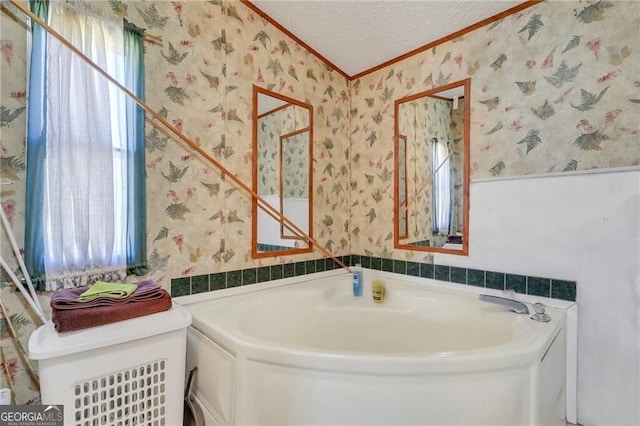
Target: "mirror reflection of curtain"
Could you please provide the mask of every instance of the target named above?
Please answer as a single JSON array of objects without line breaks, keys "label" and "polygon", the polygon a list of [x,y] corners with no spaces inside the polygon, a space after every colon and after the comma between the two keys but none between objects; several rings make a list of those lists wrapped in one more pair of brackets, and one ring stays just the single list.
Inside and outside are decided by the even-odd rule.
[{"label": "mirror reflection of curtain", "polygon": [[434,234],[448,235],[449,231],[451,215],[451,173],[449,149],[446,142],[432,137],[433,155],[433,167],[434,171],[433,182],[433,210],[434,214],[433,221],[433,230]]}]

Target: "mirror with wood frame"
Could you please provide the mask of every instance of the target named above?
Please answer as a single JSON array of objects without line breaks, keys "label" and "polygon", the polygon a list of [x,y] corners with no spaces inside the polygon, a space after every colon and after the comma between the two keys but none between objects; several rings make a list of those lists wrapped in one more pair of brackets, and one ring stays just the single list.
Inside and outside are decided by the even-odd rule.
[{"label": "mirror with wood frame", "polygon": [[[253,190],[281,213],[307,235],[312,237],[312,205],[313,107],[300,101],[254,85],[253,92]],[[286,226],[260,209],[254,199],[252,205],[252,254],[254,258],[277,256],[308,252],[312,250],[311,245]]]},{"label": "mirror with wood frame", "polygon": [[394,247],[401,249],[467,255],[469,239],[469,198],[470,78],[395,100],[394,195]]}]

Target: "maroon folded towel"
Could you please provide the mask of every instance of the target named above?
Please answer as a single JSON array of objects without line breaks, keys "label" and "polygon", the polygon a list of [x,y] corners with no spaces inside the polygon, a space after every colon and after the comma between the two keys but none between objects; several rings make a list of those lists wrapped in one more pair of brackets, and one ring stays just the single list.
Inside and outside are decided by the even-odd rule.
[{"label": "maroon folded towel", "polygon": [[131,296],[121,299],[113,299],[102,297],[87,301],[82,301],[78,298],[89,287],[58,290],[52,294],[50,304],[52,308],[52,318],[56,331],[61,332],[78,330],[164,311],[171,308],[171,296],[153,280],[146,280],[138,283],[138,288]]}]

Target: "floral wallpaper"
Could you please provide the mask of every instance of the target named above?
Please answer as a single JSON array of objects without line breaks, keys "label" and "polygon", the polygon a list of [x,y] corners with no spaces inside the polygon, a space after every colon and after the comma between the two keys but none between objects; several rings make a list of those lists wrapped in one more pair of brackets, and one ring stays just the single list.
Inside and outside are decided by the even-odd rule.
[{"label": "floral wallpaper", "polygon": [[[156,108],[164,108],[169,118],[245,182],[251,183],[252,140],[252,88],[254,84],[315,106],[314,150],[316,154],[314,187],[321,196],[315,198],[316,238],[335,251],[348,252],[348,239],[330,229],[323,229],[323,223],[333,223],[336,229],[344,229],[348,219],[347,209],[348,159],[339,151],[340,141],[348,139],[348,86],[346,80],[239,2],[128,2],[127,18],[152,33],[163,37],[163,46],[149,46],[145,60],[154,77],[147,80],[147,101]],[[157,262],[151,275],[166,285],[171,278],[209,273],[291,260],[284,258],[270,258],[257,261],[251,258],[250,210],[251,200],[242,190],[175,144],[165,144],[162,149],[148,150],[149,225],[149,251]],[[159,76],[157,70],[166,70]]]},{"label": "floral wallpaper", "polygon": [[[26,130],[25,124],[26,92],[26,33],[23,23],[15,21],[6,13],[0,12],[0,186],[0,199],[1,205],[9,221],[17,242],[21,245],[24,238],[25,168],[25,158],[24,154]],[[18,347],[14,344],[8,322],[10,321],[22,347],[27,349],[29,336],[40,324],[37,316],[27,307],[28,305],[3,269],[0,273],[0,297],[7,316],[0,312],[0,346],[2,350],[0,368],[0,388],[13,388],[14,403],[35,404],[40,402],[39,389],[30,379],[27,367]],[[0,254],[19,277],[19,269],[3,227],[0,225]]]},{"label": "floral wallpaper", "polygon": [[[258,117],[258,175],[258,195],[277,195],[279,192],[279,159],[280,143],[281,137],[293,132],[309,127],[309,111],[296,105],[289,105],[283,109],[279,109],[269,114]],[[308,147],[306,156],[308,157]]]},{"label": "floral wallpaper", "polygon": [[[254,84],[313,105],[314,237],[336,255],[351,253],[432,262],[430,254],[393,249],[393,100],[457,80],[471,77],[471,149],[472,179],[639,165],[640,51],[637,34],[640,23],[640,3],[599,0],[541,3],[410,58],[350,82],[241,3],[229,0],[195,1],[107,1],[92,2],[107,13],[125,18],[163,40],[146,46],[146,101],[241,179],[251,183],[252,88]],[[245,192],[149,121],[147,127],[148,251],[151,277],[168,288],[170,279],[319,257],[319,253],[255,260],[251,258],[250,199]],[[0,159],[2,180],[14,183],[1,186],[3,206],[19,242],[24,236],[26,44],[25,28],[0,12],[0,90]],[[2,323],[2,346],[10,373],[15,380],[17,403],[37,402],[38,394],[30,382]],[[0,289],[3,301],[24,345],[37,324],[5,277]],[[3,235],[0,247],[3,257],[13,260]]]},{"label": "floral wallpaper", "polygon": [[407,180],[411,178],[408,173],[407,166],[408,156],[407,143],[407,139],[406,135],[398,135],[395,155],[397,156],[399,165],[398,170],[398,198],[397,202],[399,203],[398,224],[398,238],[403,241],[407,240],[409,236],[408,222],[409,216],[409,207],[406,206],[409,201],[408,196]]},{"label": "floral wallpaper", "polygon": [[463,171],[464,163],[464,120],[465,104],[463,99],[459,99],[457,108],[452,108],[451,120],[452,130],[451,155],[452,168],[455,170],[452,177],[453,209],[452,221],[455,226],[453,228],[459,233],[463,231],[463,189],[464,175]]},{"label": "floral wallpaper", "polygon": [[[92,2],[94,8],[123,17],[163,40],[158,44],[146,43],[146,101],[244,182],[251,184],[252,138],[252,89],[254,84],[314,106],[314,238],[337,254],[348,254],[348,209],[349,161],[346,141],[349,137],[349,92],[347,80],[241,3],[234,1],[112,1]],[[255,260],[251,258],[251,199],[244,191],[174,140],[150,120],[147,124],[147,221],[149,276],[168,289],[172,278],[210,273],[321,257],[320,253]],[[17,239],[22,242],[24,230],[24,206],[25,64],[26,46],[25,29],[2,13],[0,60],[2,68],[2,139],[1,143],[2,177],[16,183],[8,189],[3,185],[3,209],[12,216]],[[9,285],[4,284],[2,296],[12,314],[19,315],[16,324],[25,321],[21,331],[25,342],[36,325]],[[22,388],[29,389],[28,378],[12,352],[7,354],[16,365],[15,377]],[[18,402],[30,401],[39,394],[22,391],[17,395]],[[3,327],[3,347],[12,347],[6,341]],[[3,238],[1,245],[4,257],[6,249]]]},{"label": "floral wallpaper", "polygon": [[277,114],[271,114],[266,116],[258,118],[258,184],[258,194],[262,196],[278,194],[279,178],[278,180],[279,136],[281,132],[282,123]]},{"label": "floral wallpaper", "polygon": [[286,198],[294,198],[309,199],[309,175],[308,171],[309,167],[309,131],[304,131],[284,138],[282,141],[282,195]]},{"label": "floral wallpaper", "polygon": [[471,77],[471,180],[475,179],[640,165],[639,126],[637,117],[640,112],[640,48],[637,35],[640,24],[640,2],[595,1],[570,1],[541,3],[351,82],[351,150],[355,153],[351,162],[351,244],[353,253],[393,258],[430,261],[430,255],[393,249],[393,103],[395,99]]}]

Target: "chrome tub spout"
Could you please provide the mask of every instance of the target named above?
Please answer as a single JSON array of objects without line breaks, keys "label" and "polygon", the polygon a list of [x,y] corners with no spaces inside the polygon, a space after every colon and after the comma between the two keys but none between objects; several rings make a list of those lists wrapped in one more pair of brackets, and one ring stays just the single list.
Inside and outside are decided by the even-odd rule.
[{"label": "chrome tub spout", "polygon": [[499,304],[505,306],[514,312],[518,314],[529,314],[529,310],[527,306],[523,303],[519,301],[502,297],[482,294],[480,294],[478,298],[482,301],[494,303]]}]

